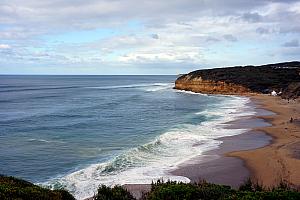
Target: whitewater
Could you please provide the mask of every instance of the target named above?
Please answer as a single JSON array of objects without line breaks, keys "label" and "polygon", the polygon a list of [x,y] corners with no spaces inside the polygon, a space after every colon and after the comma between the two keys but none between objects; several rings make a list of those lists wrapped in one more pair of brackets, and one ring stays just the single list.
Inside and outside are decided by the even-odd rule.
[{"label": "whitewater", "polygon": [[[144,183],[148,184],[158,179],[182,181],[189,182],[188,178],[180,176],[174,176],[170,172],[182,164],[192,162],[195,157],[199,160],[204,152],[218,148],[222,142],[219,138],[245,133],[247,129],[228,129],[229,122],[245,116],[251,116],[256,113],[250,105],[247,97],[200,94],[173,89],[176,76],[2,76],[0,83],[0,137],[0,173],[19,177],[50,188],[64,188],[70,191],[78,200],[93,196],[99,185],[104,184],[109,186],[136,183]],[[18,166],[23,166],[21,171]]]}]

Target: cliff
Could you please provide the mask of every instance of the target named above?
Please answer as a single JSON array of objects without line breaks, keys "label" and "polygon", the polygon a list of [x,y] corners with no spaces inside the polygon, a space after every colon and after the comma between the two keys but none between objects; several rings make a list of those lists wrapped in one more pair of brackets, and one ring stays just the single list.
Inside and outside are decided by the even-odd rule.
[{"label": "cliff", "polygon": [[242,66],[201,70],[194,71],[180,76],[175,82],[175,89],[184,90],[202,93],[213,94],[234,94],[257,93],[269,93],[274,90],[277,92],[281,92],[286,93],[284,97],[292,96],[297,98],[300,94],[300,92],[295,93],[292,91],[300,91],[297,86],[300,82],[300,62],[284,62],[286,63],[281,63],[258,66]]}]

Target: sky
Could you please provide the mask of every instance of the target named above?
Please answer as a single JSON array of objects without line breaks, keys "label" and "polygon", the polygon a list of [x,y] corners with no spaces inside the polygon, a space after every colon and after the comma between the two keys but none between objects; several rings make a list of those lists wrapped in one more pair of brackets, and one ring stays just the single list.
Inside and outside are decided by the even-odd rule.
[{"label": "sky", "polygon": [[133,74],[179,74],[198,69],[242,65],[256,65],[288,61],[300,60],[300,0],[171,0],[37,0],[0,0],[0,74]]}]

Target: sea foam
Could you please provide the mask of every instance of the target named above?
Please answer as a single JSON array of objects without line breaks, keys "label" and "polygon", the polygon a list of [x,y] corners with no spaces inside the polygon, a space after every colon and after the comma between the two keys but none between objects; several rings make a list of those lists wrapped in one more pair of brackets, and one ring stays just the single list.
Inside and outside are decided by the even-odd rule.
[{"label": "sea foam", "polygon": [[[93,196],[100,184],[104,184],[109,186],[127,184],[133,183],[148,184],[157,179],[172,180],[184,182],[189,182],[188,178],[180,176],[174,176],[168,172],[173,169],[195,157],[199,157],[206,151],[218,148],[222,141],[216,139],[226,136],[231,136],[243,133],[247,129],[226,129],[227,122],[235,120],[242,116],[254,115],[254,111],[246,105],[250,100],[245,97],[238,97],[232,96],[230,97],[221,97],[220,103],[213,108],[209,108],[201,112],[194,113],[197,115],[201,115],[209,119],[199,124],[183,124],[179,127],[168,130],[147,143],[132,149],[128,150],[106,162],[93,164],[82,169],[69,174],[63,177],[57,178],[44,184],[54,187],[64,187],[73,193],[77,199],[82,199]],[[156,85],[152,84],[151,87],[156,86],[166,87],[170,85]]]}]

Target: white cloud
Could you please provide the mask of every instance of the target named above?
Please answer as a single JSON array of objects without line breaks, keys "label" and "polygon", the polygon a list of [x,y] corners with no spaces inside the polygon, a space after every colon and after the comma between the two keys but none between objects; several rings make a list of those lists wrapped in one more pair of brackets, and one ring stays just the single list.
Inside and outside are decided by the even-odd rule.
[{"label": "white cloud", "polygon": [[286,42],[282,45],[285,47],[299,47],[299,43],[298,39],[294,39],[292,40],[291,40],[287,42]]},{"label": "white cloud", "polygon": [[0,49],[10,49],[12,47],[10,45],[6,44],[0,44]]},{"label": "white cloud", "polygon": [[[12,62],[17,58],[32,63],[35,58],[41,63],[52,63],[58,65],[79,63],[83,65],[92,63],[97,64],[107,62],[132,65],[139,64],[144,67],[153,63],[184,63],[191,64],[213,63],[217,65],[243,63],[248,64],[266,59],[266,55],[273,54],[277,55],[283,53],[272,48],[277,47],[282,48],[282,41],[291,42],[289,38],[299,38],[300,2],[293,0],[255,0],[251,1],[237,0],[178,0],[168,1],[154,0],[150,1],[130,0],[76,0],[72,1],[50,0],[37,1],[33,0],[22,1],[18,0],[2,0],[0,8],[0,43],[12,45],[11,51],[5,50],[0,56]],[[58,43],[50,43],[42,36],[53,37],[60,33],[65,33],[76,31],[101,29],[107,28],[119,33],[97,40],[73,44],[72,42]],[[239,52],[246,52],[253,48],[260,49],[260,54],[236,56]],[[129,22],[137,22],[137,28],[132,30],[125,30]]]}]

